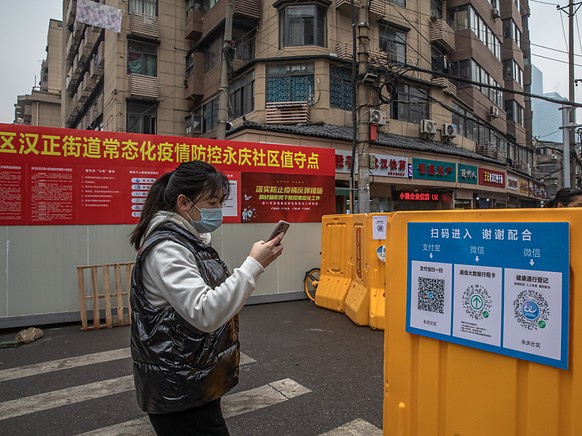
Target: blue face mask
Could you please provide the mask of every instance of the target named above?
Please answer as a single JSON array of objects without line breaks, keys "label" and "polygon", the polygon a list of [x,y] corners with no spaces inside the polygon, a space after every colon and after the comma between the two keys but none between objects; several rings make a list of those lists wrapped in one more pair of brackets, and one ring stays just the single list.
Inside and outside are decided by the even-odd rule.
[{"label": "blue face mask", "polygon": [[200,233],[210,233],[214,231],[220,227],[222,223],[223,217],[222,212],[222,208],[199,208],[193,203],[189,200],[194,207],[200,212],[201,216],[200,221],[195,221],[187,214],[191,221],[192,226]]}]

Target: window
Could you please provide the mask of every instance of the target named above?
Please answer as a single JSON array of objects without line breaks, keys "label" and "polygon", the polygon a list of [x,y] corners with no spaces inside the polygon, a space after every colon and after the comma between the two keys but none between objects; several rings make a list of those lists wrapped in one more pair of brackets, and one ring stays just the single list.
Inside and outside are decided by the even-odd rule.
[{"label": "window", "polygon": [[442,19],[443,15],[443,5],[442,0],[431,0],[431,18],[440,19]]},{"label": "window", "polygon": [[157,0],[129,0],[129,4],[128,11],[130,14],[133,13],[146,15],[153,16],[157,16]]},{"label": "window", "polygon": [[352,74],[351,70],[350,70],[333,65],[330,66],[330,106],[350,111],[354,109],[353,95],[353,85]]},{"label": "window", "polygon": [[253,71],[233,81],[231,85],[230,100],[230,105],[232,109],[232,117],[237,118],[254,110],[254,71]]},{"label": "window", "polygon": [[524,108],[518,104],[515,100],[506,100],[505,103],[505,109],[507,116],[507,120],[511,120],[520,125],[524,127]]},{"label": "window", "polygon": [[[459,77],[462,79],[467,79],[488,86],[483,86],[473,85],[489,98],[492,102],[501,107],[503,104],[503,92],[498,88],[501,88],[499,84],[489,75],[485,69],[484,69],[472,59],[463,60],[458,63]],[[463,86],[461,82],[458,86]]]},{"label": "window", "polygon": [[495,130],[490,128],[482,122],[478,121],[470,111],[463,108],[454,103],[453,104],[452,123],[457,125],[458,131],[461,136],[464,136],[473,141],[479,143],[484,143],[493,145],[501,154],[506,155],[507,151],[507,140]]},{"label": "window", "polygon": [[202,133],[201,128],[202,128],[201,113],[200,109],[197,110],[191,113],[185,120],[186,126],[185,131],[186,135],[198,134]]},{"label": "window", "polygon": [[392,111],[391,118],[416,123],[420,123],[421,120],[429,118],[429,114],[428,95],[426,91],[406,84],[400,84],[397,88],[397,94],[392,103]]},{"label": "window", "polygon": [[523,71],[519,65],[512,59],[504,61],[504,80],[513,80],[523,87]]},{"label": "window", "polygon": [[280,13],[280,47],[309,45],[326,46],[326,9],[318,5],[295,5],[285,7]]},{"label": "window", "polygon": [[267,67],[267,81],[266,86],[267,102],[305,101],[309,100],[313,93],[314,77],[314,64],[284,64],[282,65],[272,65]]},{"label": "window", "polygon": [[156,102],[150,103],[128,101],[127,104],[126,129],[127,132],[149,134],[156,134],[156,124],[157,104]]},{"label": "window", "polygon": [[497,59],[501,61],[501,43],[494,32],[485,22],[472,6],[468,5],[465,5],[449,11],[449,19],[454,30],[460,30],[470,28],[483,44],[487,46]]},{"label": "window", "polygon": [[155,45],[133,40],[128,40],[128,74],[139,74],[151,76],[157,76],[157,46]]},{"label": "window", "polygon": [[379,36],[380,49],[387,53],[388,56],[388,60],[404,64],[406,63],[406,50],[407,32],[403,30],[395,28],[395,27],[389,24],[381,24],[380,27],[380,38]]},{"label": "window", "polygon": [[197,11],[204,13],[208,12],[211,8],[215,6],[218,0],[186,0],[186,12],[189,12],[190,10]]},{"label": "window", "polygon": [[518,47],[521,47],[521,32],[517,25],[513,19],[508,19],[503,21],[504,38],[513,40]]},{"label": "window", "polygon": [[218,124],[218,107],[219,99],[215,98],[203,105],[202,110],[202,132],[205,133],[215,129]]},{"label": "window", "polygon": [[186,56],[185,70],[185,74],[187,78],[189,76],[193,73],[194,65],[194,58],[193,51]]},{"label": "window", "polygon": [[203,48],[205,55],[205,68],[204,72],[206,73],[221,63],[222,55],[222,46],[223,48],[222,36],[218,36],[213,40],[208,43]]},{"label": "window", "polygon": [[235,42],[235,59],[246,61],[250,61],[255,59],[255,53],[256,31],[255,29],[243,33],[243,31],[235,28],[233,31],[233,39]]}]

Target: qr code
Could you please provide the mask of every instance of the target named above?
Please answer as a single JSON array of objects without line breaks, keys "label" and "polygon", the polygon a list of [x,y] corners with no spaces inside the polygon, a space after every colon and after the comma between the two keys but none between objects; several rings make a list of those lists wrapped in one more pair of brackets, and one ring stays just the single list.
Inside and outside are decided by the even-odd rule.
[{"label": "qr code", "polygon": [[439,279],[420,277],[418,279],[418,310],[444,314],[444,293],[445,279]]}]

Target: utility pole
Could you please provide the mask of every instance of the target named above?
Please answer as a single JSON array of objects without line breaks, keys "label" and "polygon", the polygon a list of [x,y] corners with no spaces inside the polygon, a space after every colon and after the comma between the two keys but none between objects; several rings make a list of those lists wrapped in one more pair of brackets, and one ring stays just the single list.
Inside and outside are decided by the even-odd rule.
[{"label": "utility pole", "polygon": [[365,78],[368,71],[369,53],[369,2],[372,0],[360,0],[358,27],[358,76],[357,97],[358,149],[358,211],[361,213],[370,213],[370,180],[369,176],[370,164],[369,146],[370,140],[370,118],[368,102],[368,90]]},{"label": "utility pole", "polygon": [[221,57],[221,72],[219,92],[218,113],[217,139],[225,140],[226,135],[226,128],[228,120],[229,90],[229,85],[232,68],[233,47],[232,44],[232,25],[233,11],[232,0],[228,0],[226,7],[225,27],[224,32],[223,47]]},{"label": "utility pole", "polygon": [[[564,176],[569,176],[568,179],[564,178],[564,187],[573,186],[573,187],[577,186],[576,181],[576,168],[575,159],[569,159],[573,150],[575,153],[575,134],[574,130],[575,122],[575,110],[574,106],[570,106],[569,112],[568,143],[567,152],[564,150],[563,160],[564,168],[568,165],[568,174],[564,171]],[[572,104],[575,99],[575,86],[574,63],[574,5],[573,0],[569,0],[568,14],[569,18],[569,45],[568,49],[569,53],[569,100]]]},{"label": "utility pole", "polygon": [[571,107],[564,104],[561,109],[562,111],[562,119],[563,147],[562,162],[563,172],[562,176],[563,182],[563,187],[572,186],[569,184],[571,179],[570,166],[570,140],[571,136],[570,134],[572,130],[569,123],[570,121]]},{"label": "utility pole", "polygon": [[354,176],[356,160],[356,152],[358,144],[358,118],[359,114],[358,109],[358,100],[357,96],[358,88],[358,76],[357,45],[357,22],[358,14],[355,8],[354,0],[351,0],[352,36],[352,121],[352,143],[349,188],[349,207],[348,212],[351,214],[355,213],[355,200],[354,195],[355,187]]}]

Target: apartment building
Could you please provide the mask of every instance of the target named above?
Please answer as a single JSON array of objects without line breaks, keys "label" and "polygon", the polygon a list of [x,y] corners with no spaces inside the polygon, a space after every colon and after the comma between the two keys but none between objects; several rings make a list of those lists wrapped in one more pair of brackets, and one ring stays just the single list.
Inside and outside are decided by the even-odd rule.
[{"label": "apartment building", "polygon": [[[336,149],[336,188],[338,213],[350,208],[347,198],[351,185],[356,126],[370,123],[370,203],[372,211],[537,206],[544,196],[544,186],[532,179],[531,108],[525,96],[530,86],[529,36],[527,26],[528,2],[518,0],[419,0],[370,0],[367,26],[356,26],[361,0],[338,0],[278,0],[272,3],[254,0],[100,0],[104,4],[120,9],[123,16],[120,33],[79,22],[76,18],[76,0],[63,1],[62,61],[63,69],[61,118],[64,127],[199,137],[216,137],[221,92],[228,92],[229,140],[309,145]],[[354,43],[364,30],[369,35],[368,60],[363,73],[353,75]],[[232,39],[226,50],[226,62],[222,62],[226,15],[232,9]],[[222,67],[227,68],[228,89],[221,85]]]},{"label": "apartment building", "polygon": [[61,127],[61,98],[62,76],[62,21],[50,19],[47,36],[46,59],[42,61],[39,80],[32,89],[31,94],[19,95],[15,107],[14,123],[19,124],[24,124],[36,126],[42,126]]}]

